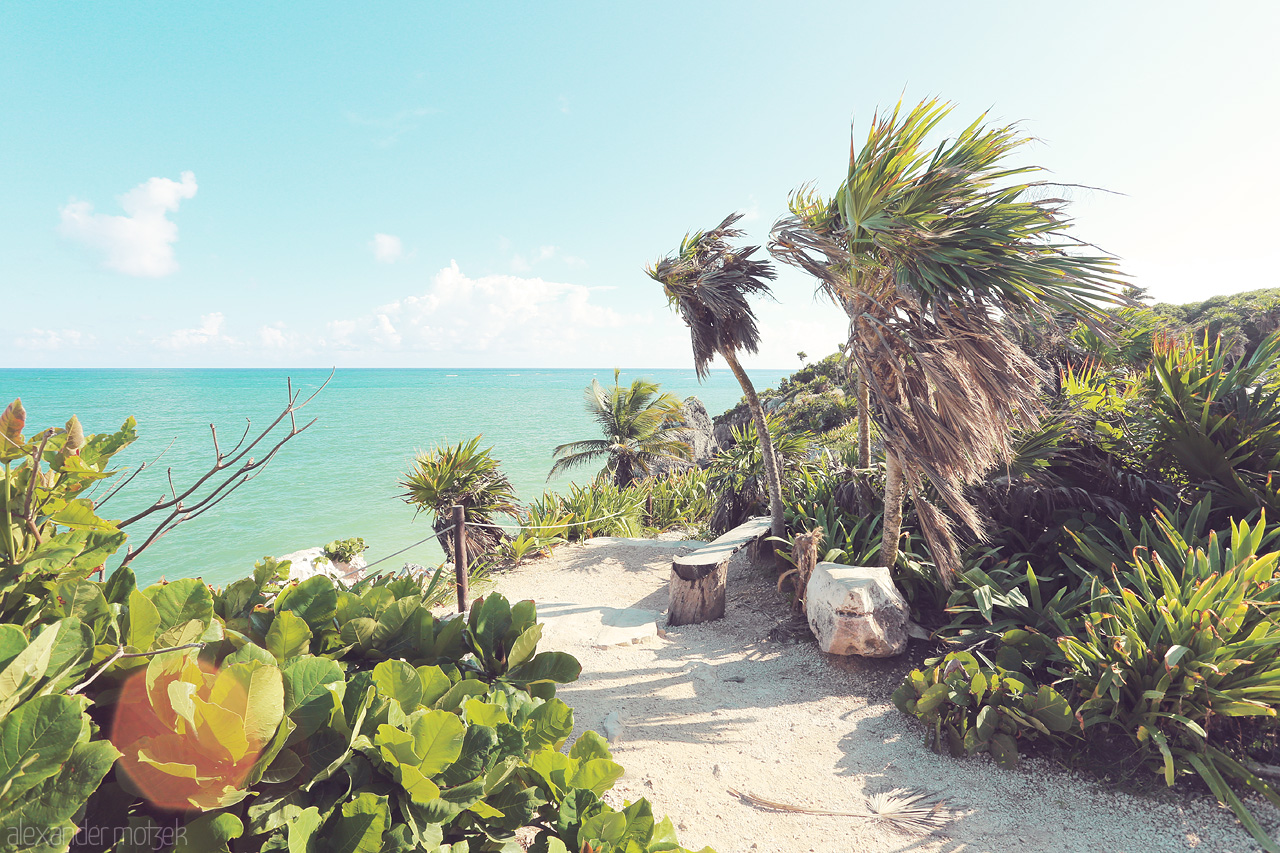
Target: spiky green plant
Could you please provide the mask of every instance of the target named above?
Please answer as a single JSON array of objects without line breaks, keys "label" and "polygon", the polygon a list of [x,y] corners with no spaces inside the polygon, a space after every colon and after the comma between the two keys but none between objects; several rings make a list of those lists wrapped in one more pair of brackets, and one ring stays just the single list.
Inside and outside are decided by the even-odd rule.
[{"label": "spiky green plant", "polygon": [[480,435],[469,441],[447,446],[438,446],[432,450],[418,454],[411,469],[399,482],[406,490],[400,497],[420,510],[434,512],[433,529],[441,534],[441,542],[450,554],[454,535],[451,530],[450,507],[462,505],[467,526],[466,546],[469,557],[491,554],[507,535],[493,524],[499,514],[515,515],[519,509],[514,488],[500,467],[500,462],[491,455],[493,448],[480,448]]}]

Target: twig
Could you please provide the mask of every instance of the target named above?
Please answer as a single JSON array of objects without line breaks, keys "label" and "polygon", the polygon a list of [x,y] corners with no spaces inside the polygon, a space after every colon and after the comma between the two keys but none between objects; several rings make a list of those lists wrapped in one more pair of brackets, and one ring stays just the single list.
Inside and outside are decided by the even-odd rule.
[{"label": "twig", "polygon": [[161,452],[149,462],[142,462],[128,477],[108,491],[108,493],[100,499],[95,502],[95,508],[99,508],[118,493],[118,492],[144,470],[155,465],[168,451],[176,441],[176,436],[170,442]]},{"label": "twig", "polygon": [[67,691],[68,695],[74,695],[87,687],[94,681],[108,668],[119,659],[148,657],[167,652],[198,648],[203,649],[206,644],[202,642],[197,642],[177,646],[135,653],[125,653],[125,646],[119,646],[116,652],[109,658],[102,665],[91,677]]}]

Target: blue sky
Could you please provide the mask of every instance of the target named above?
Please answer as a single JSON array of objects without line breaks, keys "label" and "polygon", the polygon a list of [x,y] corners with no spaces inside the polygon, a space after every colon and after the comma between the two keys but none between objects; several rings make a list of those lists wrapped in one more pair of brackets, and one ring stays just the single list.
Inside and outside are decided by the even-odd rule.
[{"label": "blue sky", "polygon": [[[688,339],[642,266],[675,246],[682,235],[740,209],[755,243],[785,210],[787,193],[808,181],[829,192],[846,168],[851,119],[862,129],[877,107],[937,94],[957,104],[952,131],[988,108],[996,120],[1018,120],[1041,141],[1025,155],[1063,180],[1104,187],[1124,195],[1080,191],[1074,210],[1080,235],[1121,256],[1124,270],[1164,302],[1275,285],[1277,99],[1279,7],[1271,3],[737,3],[203,3],[5,3],[0,12],[0,366],[688,366]],[[775,304],[760,305],[765,347],[747,366],[790,366],[800,348],[815,356],[835,350],[846,322],[798,271],[782,270]]]}]

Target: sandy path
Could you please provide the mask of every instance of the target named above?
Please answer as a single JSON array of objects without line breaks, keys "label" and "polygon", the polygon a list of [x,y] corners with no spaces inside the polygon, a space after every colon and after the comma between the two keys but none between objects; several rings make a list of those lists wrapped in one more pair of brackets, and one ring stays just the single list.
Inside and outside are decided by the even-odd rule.
[{"label": "sandy path", "polygon": [[[1016,771],[1001,770],[984,757],[962,761],[935,755],[924,747],[922,730],[892,706],[888,697],[907,667],[905,660],[874,661],[823,655],[808,638],[796,643],[772,630],[787,621],[787,610],[768,569],[753,568],[741,554],[730,567],[727,617],[714,623],[666,629],[666,637],[635,645],[597,648],[549,631],[542,646],[572,652],[583,662],[583,677],[559,694],[574,707],[579,728],[601,730],[606,716],[615,711],[624,725],[613,754],[628,771],[615,790],[618,800],[649,797],[657,814],[670,814],[686,847],[712,846],[720,853],[759,851],[834,853],[1062,851],[1066,853],[1158,853],[1180,850],[1243,853],[1257,848],[1229,812],[1207,798],[1166,795],[1156,800],[1111,791],[1097,781],[1060,770],[1046,761],[1028,760]],[[509,598],[665,610],[671,556],[692,549],[686,541],[601,539],[561,548],[553,555],[497,576],[496,588]],[[957,813],[949,827],[928,836],[911,835],[865,819],[771,812],[752,807],[728,793],[729,787],[796,806],[842,811],[858,811],[866,795],[898,787],[937,792]],[[1275,826],[1278,814],[1259,807],[1255,811],[1267,826]]]}]

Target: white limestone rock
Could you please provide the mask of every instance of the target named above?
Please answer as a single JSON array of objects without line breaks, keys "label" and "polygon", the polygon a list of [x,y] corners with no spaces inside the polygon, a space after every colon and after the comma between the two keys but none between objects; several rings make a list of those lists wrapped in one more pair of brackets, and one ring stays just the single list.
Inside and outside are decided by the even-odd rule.
[{"label": "white limestone rock", "polygon": [[890,657],[901,653],[907,648],[909,607],[892,582],[888,568],[881,567],[853,567],[827,562],[817,563],[807,585],[805,599],[809,624],[822,651],[834,654],[873,657]]},{"label": "white limestone rock", "polygon": [[363,555],[356,555],[350,563],[334,562],[324,556],[322,547],[315,547],[291,553],[277,559],[290,561],[289,581],[301,581],[316,575],[324,575],[349,585],[362,578],[367,564]]}]

